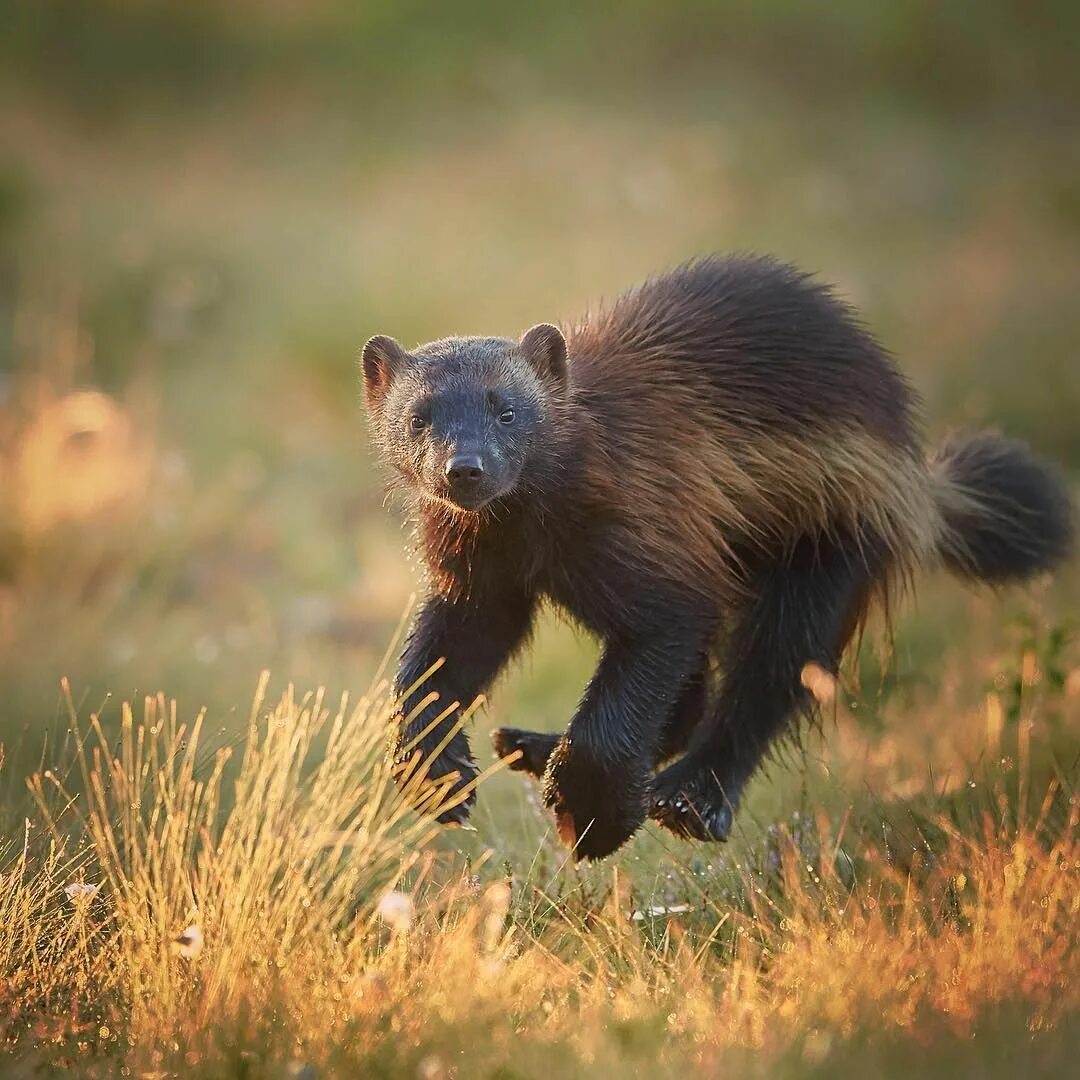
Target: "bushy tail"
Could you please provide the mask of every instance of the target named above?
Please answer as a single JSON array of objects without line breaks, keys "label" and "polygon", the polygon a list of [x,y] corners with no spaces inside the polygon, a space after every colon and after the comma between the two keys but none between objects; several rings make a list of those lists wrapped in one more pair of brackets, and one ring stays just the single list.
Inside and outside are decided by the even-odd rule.
[{"label": "bushy tail", "polygon": [[989,432],[955,436],[942,446],[930,465],[936,480],[936,496],[944,527],[938,550],[947,568],[962,577],[992,584],[1021,581],[1056,567],[1070,555],[1074,540],[1074,514],[1065,481],[1054,467],[1038,458],[1025,446]]}]

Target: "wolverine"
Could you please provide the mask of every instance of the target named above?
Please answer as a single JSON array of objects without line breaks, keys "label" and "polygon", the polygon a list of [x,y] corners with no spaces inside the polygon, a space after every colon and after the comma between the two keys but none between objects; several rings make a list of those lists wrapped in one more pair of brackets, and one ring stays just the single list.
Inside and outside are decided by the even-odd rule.
[{"label": "wolverine", "polygon": [[565,329],[543,322],[519,337],[450,337],[408,351],[389,336],[373,336],[362,349],[362,375],[373,441],[405,488],[427,574],[427,592],[408,634],[396,680],[397,710],[391,746],[400,779],[423,774],[457,795],[440,820],[461,824],[473,805],[477,766],[452,706],[472,704],[527,641],[539,606],[550,603],[600,640],[602,656],[576,711],[561,736],[506,728],[494,732],[495,750],[515,768],[541,778],[543,798],[576,857],[598,858],[617,850],[649,817],[684,838],[725,840],[746,785],[773,745],[816,707],[803,677],[808,665],[833,673],[868,612],[923,567],[941,565],[965,579],[997,585],[1027,579],[1061,564],[1071,550],[1075,519],[1063,478],[1021,444],[987,433],[954,436],[928,455],[919,432],[917,396],[890,356],[830,288],[772,257],[712,255],[657,276]]}]

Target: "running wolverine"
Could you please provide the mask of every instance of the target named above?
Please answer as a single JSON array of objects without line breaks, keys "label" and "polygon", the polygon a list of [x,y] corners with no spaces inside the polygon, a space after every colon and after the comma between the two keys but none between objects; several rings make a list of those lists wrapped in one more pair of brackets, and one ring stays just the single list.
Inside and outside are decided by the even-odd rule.
[{"label": "running wolverine", "polygon": [[[814,705],[799,675],[810,661],[832,673],[870,604],[922,566],[941,564],[966,579],[997,584],[1022,580],[1057,566],[1071,550],[1074,514],[1059,474],[1022,446],[989,433],[958,436],[927,457],[917,423],[915,394],[890,357],[830,289],[770,257],[713,257],[696,260],[649,281],[564,331],[542,323],[515,340],[493,337],[444,338],[408,352],[389,336],[371,337],[362,351],[363,380],[373,439],[405,484],[428,574],[428,592],[407,639],[396,682],[401,707],[391,746],[403,774],[418,767],[460,792],[478,775],[466,735],[440,716],[451,703],[472,704],[526,641],[539,603],[555,605],[603,641],[602,659],[562,736],[503,729],[494,733],[496,752],[541,779],[544,798],[577,858],[613,853],[649,816],[681,836],[725,840],[742,791],[773,742]],[[471,792],[441,820],[462,823],[475,797]],[[417,689],[416,682],[443,657],[446,661]]]}]

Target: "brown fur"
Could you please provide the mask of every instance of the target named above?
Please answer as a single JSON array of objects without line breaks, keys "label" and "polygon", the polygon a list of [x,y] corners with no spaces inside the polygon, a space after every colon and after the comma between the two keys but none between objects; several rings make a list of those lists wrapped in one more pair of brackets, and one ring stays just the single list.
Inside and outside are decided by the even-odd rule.
[{"label": "brown fur", "polygon": [[[709,368],[683,363],[679,351],[701,348],[696,324],[715,317],[714,306],[681,296],[673,303],[662,279],[622,296],[614,305],[567,331],[574,402],[581,403],[585,475],[597,501],[626,523],[640,559],[721,601],[738,597],[744,585],[742,563],[747,551],[779,553],[804,535],[873,532],[887,543],[895,574],[905,577],[934,555],[941,527],[933,482],[912,424],[912,395],[888,357],[866,337],[873,364],[854,366],[824,382],[812,372],[810,381],[779,382],[784,365],[764,364],[755,372],[753,358],[731,349],[722,384],[710,376]],[[883,401],[877,381],[895,386],[900,392]],[[810,415],[793,416],[787,404],[811,405]],[[729,319],[737,328],[737,309]]]}]

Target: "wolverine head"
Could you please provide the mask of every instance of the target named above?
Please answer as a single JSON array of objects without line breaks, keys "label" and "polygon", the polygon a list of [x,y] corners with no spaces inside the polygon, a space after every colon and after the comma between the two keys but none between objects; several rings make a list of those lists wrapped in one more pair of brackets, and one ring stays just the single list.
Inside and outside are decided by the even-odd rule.
[{"label": "wolverine head", "polygon": [[500,338],[447,338],[408,351],[392,338],[380,335],[370,338],[362,352],[363,384],[375,440],[386,457],[411,487],[427,497],[449,503],[462,510],[474,511],[513,492],[525,476],[530,454],[550,422],[554,403],[563,396],[567,380],[566,340],[556,327],[543,323],[527,331],[518,342]]}]

